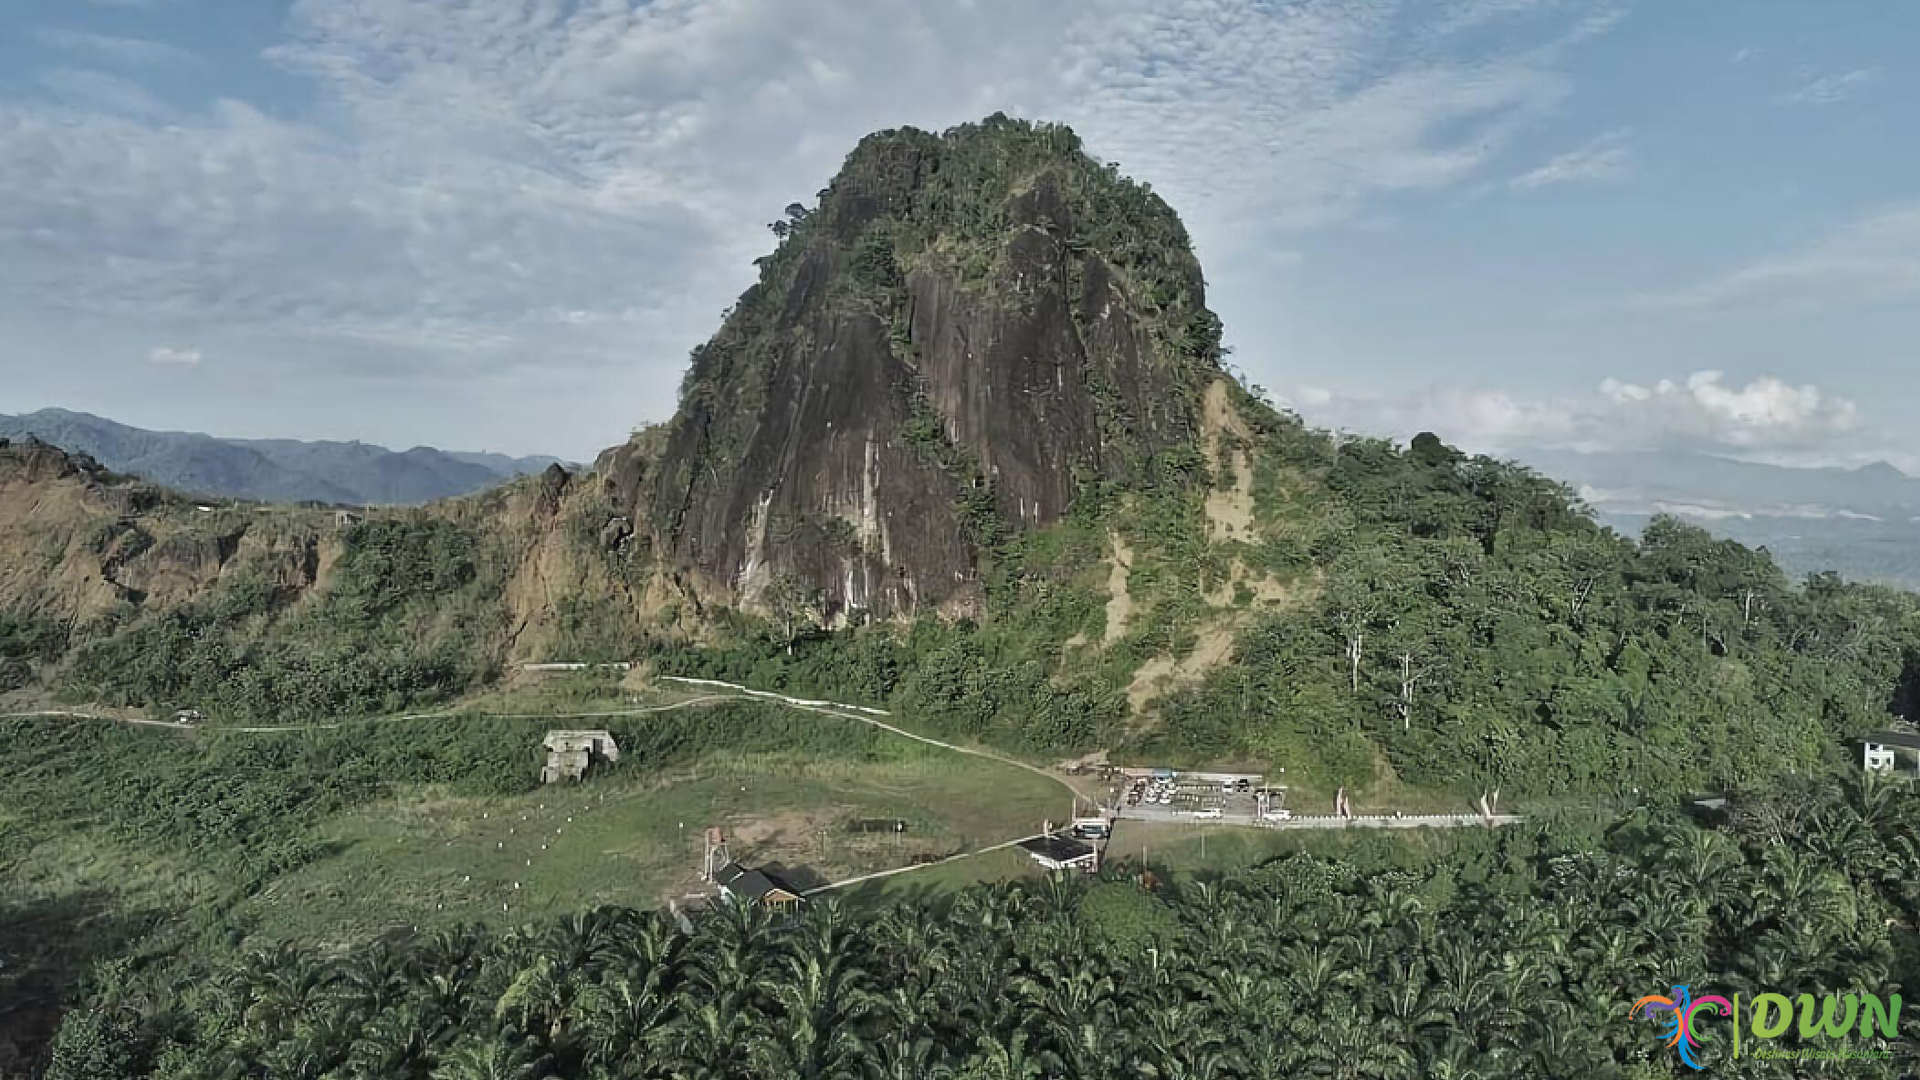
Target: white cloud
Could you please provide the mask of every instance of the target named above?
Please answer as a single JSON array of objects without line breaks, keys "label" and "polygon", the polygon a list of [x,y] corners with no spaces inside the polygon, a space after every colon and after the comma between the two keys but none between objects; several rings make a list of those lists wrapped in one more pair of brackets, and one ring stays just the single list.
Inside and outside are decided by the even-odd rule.
[{"label": "white cloud", "polygon": [[1513,178],[1509,185],[1515,189],[1526,190],[1567,183],[1600,181],[1622,177],[1631,169],[1632,155],[1626,144],[1628,132],[1623,129],[1602,134],[1583,146],[1556,156],[1539,167]]},{"label": "white cloud", "polygon": [[1798,250],[1771,255],[1682,289],[1635,298],[1631,305],[1639,310],[1708,312],[1742,310],[1792,314],[1901,298],[1920,292],[1920,204],[1884,210],[1859,219]]},{"label": "white cloud", "polygon": [[1850,441],[1863,433],[1858,406],[1812,385],[1794,385],[1772,376],[1757,376],[1743,385],[1730,385],[1721,372],[1701,371],[1680,380],[1665,379],[1645,384],[1608,378],[1592,394],[1553,398],[1534,398],[1502,390],[1439,386],[1399,395],[1345,394],[1307,387],[1289,397],[1309,421],[1363,433],[1404,439],[1424,429],[1477,451],[1504,452],[1529,446],[1598,450],[1680,448],[1746,456],[1847,455]]},{"label": "white cloud", "polygon": [[1823,445],[1859,429],[1859,410],[1853,402],[1829,395],[1813,384],[1792,385],[1773,376],[1761,376],[1740,387],[1726,385],[1722,372],[1702,370],[1681,381],[1662,380],[1648,386],[1608,378],[1600,386],[1601,396],[1614,407],[1604,419],[1626,421],[1630,429],[1667,440],[1745,450],[1795,449]]},{"label": "white cloud", "polygon": [[1281,395],[1280,404],[1299,411],[1308,421],[1355,433],[1403,439],[1425,429],[1476,449],[1489,449],[1524,443],[1555,442],[1568,436],[1577,426],[1577,416],[1562,402],[1530,399],[1504,391],[1480,388],[1430,386],[1406,394],[1351,393],[1304,385]]},{"label": "white cloud", "polygon": [[[1363,220],[1383,194],[1437,189],[1481,176],[1516,134],[1548,114],[1569,90],[1559,66],[1570,44],[1608,25],[1573,5],[1486,0],[1463,23],[1389,0],[1270,6],[1227,0],[1098,0],[1071,6],[1000,0],[906,6],[894,0],[673,0],[645,5],[514,0],[296,0],[268,60],[307,81],[312,103],[295,118],[229,99],[191,110],[168,105],[134,81],[77,70],[42,77],[57,103],[0,98],[0,319],[54,324],[80,309],[147,339],[189,333],[280,383],[339,375],[425,382],[495,377],[574,386],[601,415],[567,418],[568,437],[614,439],[642,412],[664,412],[687,351],[751,277],[750,261],[772,244],[760,224],[822,185],[861,134],[906,123],[936,128],[998,111],[1072,123],[1095,154],[1118,161],[1181,208],[1202,250],[1288,248],[1281,231]],[[1531,13],[1536,19],[1498,27],[1495,53],[1457,48],[1463,29]],[[108,41],[69,36],[67,47],[109,50]]]},{"label": "white cloud", "polygon": [[1793,104],[1832,104],[1846,99],[1862,86],[1874,78],[1876,74],[1872,69],[1860,69],[1847,72],[1811,78],[1796,89],[1783,95],[1781,100]]},{"label": "white cloud", "polygon": [[200,365],[202,359],[201,351],[195,348],[168,346],[157,346],[149,354],[149,361],[153,364],[191,367]]}]

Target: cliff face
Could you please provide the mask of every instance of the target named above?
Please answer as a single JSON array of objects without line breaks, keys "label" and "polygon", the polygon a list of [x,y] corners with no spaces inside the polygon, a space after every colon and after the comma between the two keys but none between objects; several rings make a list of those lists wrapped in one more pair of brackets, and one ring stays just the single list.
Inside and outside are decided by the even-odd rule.
[{"label": "cliff face", "polygon": [[707,598],[750,608],[804,602],[831,618],[966,609],[975,599],[976,568],[1000,537],[1060,520],[1088,479],[1128,477],[1159,452],[1194,444],[1201,387],[1217,371],[1218,333],[1184,229],[1159,198],[1085,157],[1071,131],[995,119],[936,136],[909,130],[874,135],[860,144],[811,214],[796,206],[776,229],[785,239],[711,341],[696,351],[676,415],[655,458],[625,447],[605,462],[610,488],[652,531],[655,548]]}]

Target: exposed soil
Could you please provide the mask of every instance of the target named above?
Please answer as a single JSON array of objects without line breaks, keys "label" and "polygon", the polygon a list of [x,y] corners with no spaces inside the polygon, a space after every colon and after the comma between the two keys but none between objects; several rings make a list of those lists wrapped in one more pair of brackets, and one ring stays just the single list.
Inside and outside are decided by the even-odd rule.
[{"label": "exposed soil", "polygon": [[1128,588],[1128,582],[1133,553],[1123,538],[1116,531],[1112,536],[1113,550],[1108,584],[1109,598],[1106,608],[1106,621],[1102,644],[1110,644],[1124,637],[1127,631],[1132,611],[1132,601]]},{"label": "exposed soil", "polygon": [[[1202,425],[1205,452],[1216,477],[1216,484],[1206,500],[1209,540],[1252,540],[1254,520],[1253,470],[1244,446],[1250,432],[1232,407],[1226,380],[1216,380],[1209,386],[1204,399]],[[1233,448],[1227,453],[1227,441],[1231,436]]]}]

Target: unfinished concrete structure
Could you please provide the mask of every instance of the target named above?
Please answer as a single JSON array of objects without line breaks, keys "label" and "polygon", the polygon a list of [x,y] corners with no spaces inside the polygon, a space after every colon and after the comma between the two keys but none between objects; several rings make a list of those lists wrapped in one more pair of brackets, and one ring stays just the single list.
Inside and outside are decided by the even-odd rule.
[{"label": "unfinished concrete structure", "polygon": [[564,780],[578,781],[584,778],[589,768],[596,762],[616,762],[619,758],[618,746],[612,735],[604,730],[555,730],[547,733],[544,742],[548,755],[541,777],[543,783],[554,783]]},{"label": "unfinished concrete structure", "polygon": [[[1899,775],[1909,775],[1920,779],[1920,732],[1904,731],[1888,731],[1869,735],[1863,741],[1863,766],[1867,771]],[[1900,758],[1911,754],[1913,766],[1910,774],[1901,768]]]}]

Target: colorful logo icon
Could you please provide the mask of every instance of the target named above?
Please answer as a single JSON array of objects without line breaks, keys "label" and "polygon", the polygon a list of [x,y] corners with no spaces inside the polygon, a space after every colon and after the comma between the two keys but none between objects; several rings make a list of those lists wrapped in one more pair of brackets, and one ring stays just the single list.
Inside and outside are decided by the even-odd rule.
[{"label": "colorful logo icon", "polygon": [[1674,986],[1672,996],[1651,995],[1638,999],[1628,1015],[1664,1019],[1669,1045],[1676,1047],[1683,1062],[1694,1069],[1704,1068],[1694,1057],[1694,1051],[1701,1045],[1694,1035],[1695,1015],[1702,1008],[1716,1008],[1721,1016],[1733,1016],[1733,1005],[1726,998],[1716,995],[1705,996],[1697,1000],[1692,999],[1689,985]]}]

